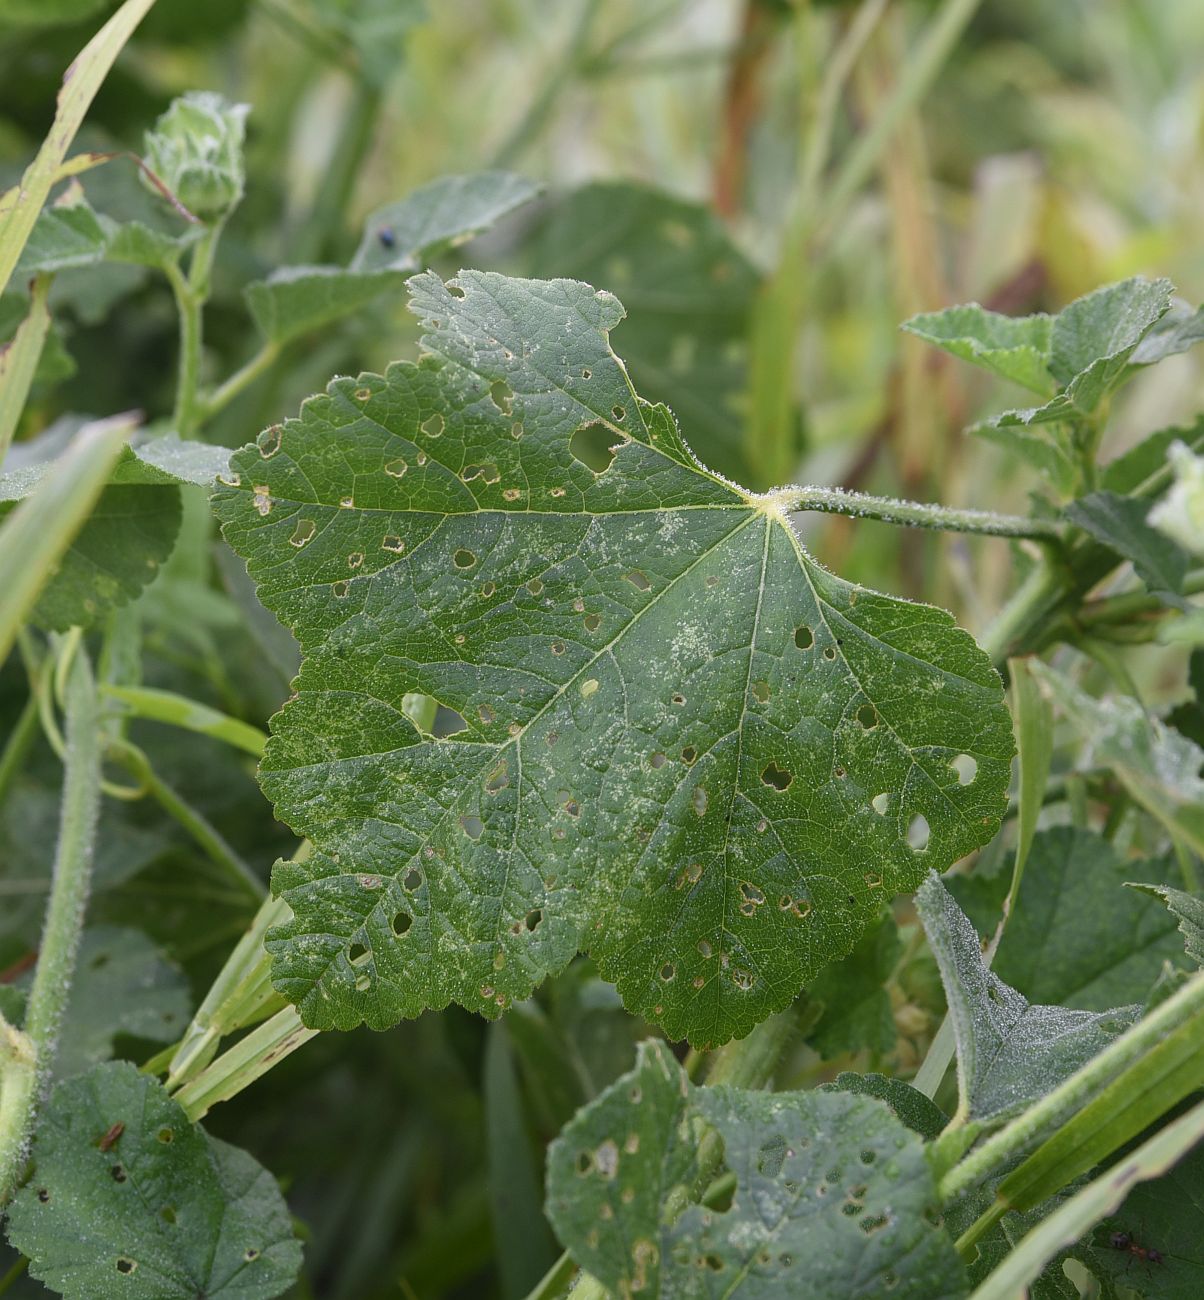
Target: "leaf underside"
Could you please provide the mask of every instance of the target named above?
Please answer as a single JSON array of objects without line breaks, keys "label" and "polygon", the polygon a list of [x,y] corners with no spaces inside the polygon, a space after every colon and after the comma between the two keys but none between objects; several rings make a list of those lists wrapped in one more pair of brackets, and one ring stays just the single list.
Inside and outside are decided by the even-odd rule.
[{"label": "leaf underside", "polygon": [[[447,285],[429,272],[409,282],[426,333],[422,360],[333,384],[236,456],[214,502],[228,541],[246,560],[261,599],[297,636],[305,653],[294,696],[276,718],[260,778],[280,817],[319,850],[306,862],[279,864],[273,881],[295,916],[271,935],[275,982],[314,1027],[384,1026],[452,1001],[494,1016],[587,947],[632,1010],[697,1043],[722,1043],[784,1006],[821,967],[848,952],[887,898],[988,841],[1002,816],[1013,740],[999,680],[987,658],[945,612],[859,589],[828,574],[804,551],[785,513],[705,470],[684,444],[669,410],[639,400],[608,340],[624,312],[614,296],[574,281],[525,281],[468,271]],[[439,702],[438,737],[416,729],[402,705],[414,693]]]}]

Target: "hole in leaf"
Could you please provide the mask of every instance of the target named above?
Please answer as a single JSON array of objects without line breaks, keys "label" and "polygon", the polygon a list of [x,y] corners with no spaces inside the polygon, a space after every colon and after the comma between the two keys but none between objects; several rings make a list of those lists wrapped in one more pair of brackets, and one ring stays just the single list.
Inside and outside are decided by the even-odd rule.
[{"label": "hole in leaf", "polygon": [[651,586],[651,582],[643,572],[638,570],[634,570],[624,575],[625,579],[641,591],[648,591]]},{"label": "hole in leaf", "polygon": [[649,759],[649,763],[652,768],[658,769],[664,766],[667,761],[666,755],[662,752],[658,751],[652,754]]},{"label": "hole in leaf", "polygon": [[402,880],[403,888],[412,893],[423,885],[423,876],[420,870],[412,867]]},{"label": "hole in leaf", "polygon": [[871,806],[875,813],[879,815],[885,815],[889,805],[889,794],[885,792],[875,795],[871,800]]},{"label": "hole in leaf", "polygon": [[157,1139],[160,1143],[169,1144],[174,1140],[174,1132],[171,1128],[163,1127],[157,1133]]},{"label": "hole in leaf", "polygon": [[385,464],[384,469],[385,473],[396,478],[400,478],[404,476],[408,469],[408,462],[402,458],[397,458]]},{"label": "hole in leaf", "polygon": [[37,1192],[37,1198],[42,1203],[48,1203],[50,1200],[50,1194],[48,1189],[44,1188],[40,1188]]},{"label": "hole in leaf", "polygon": [[761,779],[763,783],[779,791],[785,791],[793,781],[793,774],[786,770],[779,767],[775,762],[771,761],[761,771]]},{"label": "hole in leaf", "polygon": [[798,648],[804,650],[813,646],[814,642],[814,637],[810,628],[804,624],[796,628],[794,636],[795,643]]},{"label": "hole in leaf", "polygon": [[333,583],[331,587],[332,595],[336,598],[341,599],[346,598],[349,592],[350,585],[347,580],[340,580]]},{"label": "hole in leaf", "polygon": [[878,717],[877,712],[871,704],[867,703],[860,706],[857,711],[855,716],[858,723],[865,729],[872,729],[877,726]]},{"label": "hole in leaf", "polygon": [[823,655],[826,660],[831,661],[836,658],[836,651],[834,647],[828,646],[823,650]]},{"label": "hole in leaf", "polygon": [[758,702],[763,704],[768,702],[770,698],[771,692],[768,682],[764,681],[758,681],[752,684],[752,693],[754,697]]},{"label": "hole in leaf", "polygon": [[486,484],[491,485],[497,483],[500,478],[500,472],[496,464],[487,463],[485,464],[472,464],[465,467],[460,476],[463,482],[469,482],[479,478]]},{"label": "hole in leaf", "polygon": [[484,825],[481,819],[475,815],[467,814],[460,817],[460,823],[465,833],[474,841],[479,840],[483,832]]},{"label": "hole in leaf", "polygon": [[441,436],[444,430],[444,418],[440,413],[436,412],[429,417],[422,423],[421,428],[422,432],[433,438]]},{"label": "hole in leaf", "polygon": [[580,687],[580,694],[583,699],[588,699],[598,691],[599,687],[599,683],[597,679],[590,678],[583,681]]},{"label": "hole in leaf", "polygon": [[456,710],[440,704],[437,708],[431,734],[439,739],[444,739],[467,729],[468,725],[462,715]]},{"label": "hole in leaf", "polygon": [[244,1252],[244,1260],[247,1262],[252,1262],[258,1258],[261,1252],[256,1248],[252,1247],[248,1247]]},{"label": "hole in leaf", "polygon": [[164,1221],[169,1224],[173,1225],[177,1222],[177,1218],[175,1208],[169,1205],[164,1205],[160,1211],[160,1215]]},{"label": "hole in leaf", "polygon": [[491,401],[500,412],[507,415],[511,414],[511,390],[503,381],[498,380],[491,385],[489,393]]},{"label": "hole in leaf", "polygon": [[929,824],[923,814],[918,814],[909,824],[907,832],[907,842],[914,851],[923,851],[928,844],[930,833]]},{"label": "hole in leaf", "polygon": [[551,644],[551,650],[554,655],[563,655],[566,648],[565,643],[561,641],[556,641]]},{"label": "hole in leaf", "polygon": [[718,1272],[722,1272],[726,1265],[720,1256],[713,1254],[708,1254],[702,1258],[701,1264],[711,1271]]},{"label": "hole in leaf", "polygon": [[486,777],[485,790],[490,795],[496,795],[509,786],[508,767],[507,759],[503,758],[495,769]]},{"label": "hole in leaf", "polygon": [[703,939],[698,941],[697,950],[704,959],[708,959],[712,956],[713,950],[711,945],[707,940]]},{"label": "hole in leaf", "polygon": [[672,704],[679,706],[684,706],[686,702],[686,697],[680,693],[674,693],[671,698]]},{"label": "hole in leaf", "polygon": [[691,765],[697,760],[697,750],[692,746],[685,746],[681,752],[682,759],[687,765]]},{"label": "hole in leaf", "polygon": [[534,931],[543,919],[543,914],[542,909],[534,909],[527,914],[524,921],[525,927],[528,931]]},{"label": "hole in leaf", "polygon": [[476,562],[476,557],[474,553],[465,548],[460,548],[453,554],[453,561],[457,568],[466,569],[473,567]]},{"label": "hole in leaf", "polygon": [[956,773],[960,785],[966,786],[972,783],[977,773],[978,766],[977,761],[973,756],[964,753],[958,755],[951,761],[950,765]]},{"label": "hole in leaf", "polygon": [[675,967],[672,963],[665,963],[661,968],[659,974],[662,981],[669,982],[673,980],[676,974]]},{"label": "hole in leaf", "polygon": [[359,942],[355,942],[350,945],[347,951],[348,959],[350,962],[354,963],[367,955],[368,949],[366,945]]},{"label": "hole in leaf", "polygon": [[366,387],[360,387],[355,390],[354,397],[361,402],[366,402],[371,398],[372,392],[370,388]]},{"label": "hole in leaf", "polygon": [[396,554],[400,554],[404,553],[405,547],[405,543],[403,539],[396,535],[386,535],[382,540],[381,547],[385,550]]},{"label": "hole in leaf", "polygon": [[708,806],[709,798],[707,791],[701,785],[694,789],[691,800],[693,809],[697,816],[701,817],[705,815]]},{"label": "hole in leaf", "polygon": [[290,540],[290,545],[300,549],[312,539],[316,531],[316,526],[313,520],[302,519],[298,521]]},{"label": "hole in leaf", "polygon": [[616,453],[612,446],[614,435],[613,431],[603,424],[594,422],[582,426],[575,431],[569,442],[569,449],[572,455],[595,474],[605,473],[613,462]]},{"label": "hole in leaf", "polygon": [[116,1268],[118,1272],[127,1275],[133,1273],[137,1267],[136,1261],[125,1257],[119,1257],[116,1261]]},{"label": "hole in leaf", "polygon": [[391,924],[392,933],[399,937],[405,934],[410,928],[413,922],[412,916],[404,911],[399,911],[392,917]]},{"label": "hole in leaf", "polygon": [[579,1176],[587,1175],[593,1168],[594,1162],[592,1153],[587,1150],[583,1150],[578,1153],[575,1162],[575,1168]]},{"label": "hole in leaf", "polygon": [[595,613],[592,613],[585,616],[583,623],[586,630],[592,632],[596,631],[600,626],[602,621],[601,616]]},{"label": "hole in leaf", "polygon": [[113,1180],[118,1183],[124,1183],[127,1179],[127,1174],[123,1165],[119,1163],[111,1166],[110,1173]]}]

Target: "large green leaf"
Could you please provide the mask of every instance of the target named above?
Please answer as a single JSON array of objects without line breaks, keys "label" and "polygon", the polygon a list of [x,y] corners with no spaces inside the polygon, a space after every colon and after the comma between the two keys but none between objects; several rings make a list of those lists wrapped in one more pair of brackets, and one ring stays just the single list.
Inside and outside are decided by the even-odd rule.
[{"label": "large green leaf", "polygon": [[[999,822],[1012,750],[1010,722],[991,663],[945,612],[856,588],[827,573],[803,549],[777,494],[758,498],[707,472],[689,453],[668,410],[641,403],[607,340],[623,311],[612,295],[572,281],[534,282],[467,271],[449,286],[430,273],[410,281],[427,330],[424,360],[332,386],[232,459],[233,478],[214,500],[228,540],[247,560],[262,601],[297,633],[305,656],[293,698],[276,718],[260,778],[280,817],[319,849],[307,862],[278,865],[274,883],[295,913],[270,939],[276,981],[312,1026],[384,1025],[453,1000],[494,1016],[586,945],[632,1009],[699,1043],[726,1041],[785,1005],[825,964],[849,951],[886,898],[990,839]],[[417,692],[443,705],[437,737],[414,727],[403,702]],[[615,446],[606,471],[579,459],[579,439]]]},{"label": "large green leaf", "polygon": [[889,990],[885,986],[904,949],[893,918],[888,914],[876,925],[870,928],[848,956],[824,970],[808,988],[808,999],[822,1005],[823,1012],[807,1039],[824,1057],[831,1059],[843,1053],[867,1049],[879,1054],[890,1052],[898,1037]]},{"label": "large green leaf", "polygon": [[275,1180],[245,1152],[213,1139],[189,1121],[157,1081],[125,1063],[108,1063],[58,1085],[41,1119],[33,1148],[34,1174],[9,1207],[9,1241],[30,1258],[30,1273],[70,1300],[117,1296],[141,1300],[193,1300],[198,1296],[269,1300],[289,1288],[302,1260],[288,1212]]},{"label": "large green leaf", "polygon": [[[548,1213],[574,1259],[618,1295],[687,1298],[808,1296],[818,1300],[849,1300],[886,1295],[931,1300],[965,1294],[966,1276],[938,1219],[933,1177],[920,1139],[878,1099],[841,1092],[769,1094],[728,1087],[693,1088],[664,1043],[643,1043],[636,1067],[576,1116],[548,1151]],[[700,1122],[715,1129],[723,1139],[725,1165],[736,1181],[729,1209],[721,1210],[697,1204],[695,1144]]]},{"label": "large green leaf", "polygon": [[956,1038],[961,1112],[968,1121],[996,1124],[1053,1088],[1103,1048],[1135,1018],[1137,1006],[1120,1008],[1101,1013],[1032,1004],[985,965],[976,932],[938,877],[931,875],[916,894],[916,905],[940,967]]},{"label": "large green leaf", "polygon": [[760,276],[709,208],[643,185],[626,182],[593,182],[556,201],[533,246],[532,274],[549,277],[568,276],[602,286],[620,296],[633,315],[624,328],[624,356],[637,389],[646,399],[666,402],[690,431],[690,446],[711,468],[748,485],[763,486],[744,440],[749,319]]}]

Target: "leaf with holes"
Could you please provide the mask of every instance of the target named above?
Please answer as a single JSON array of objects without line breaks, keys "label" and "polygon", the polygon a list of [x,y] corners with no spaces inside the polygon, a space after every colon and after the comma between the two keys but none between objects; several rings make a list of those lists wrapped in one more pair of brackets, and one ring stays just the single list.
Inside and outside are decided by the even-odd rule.
[{"label": "leaf with holes", "polygon": [[[260,778],[280,817],[318,848],[308,862],[279,864],[273,882],[295,915],[269,937],[275,983],[316,1027],[384,1026],[453,1000],[494,1016],[587,947],[630,1009],[697,1043],[722,1043],[783,1007],[823,966],[849,952],[888,898],[988,841],[1000,824],[1013,745],[999,678],[987,658],[945,612],[853,587],[825,571],[802,547],[781,492],[757,497],[703,468],[684,443],[669,410],[640,401],[608,339],[624,312],[614,296],[574,281],[526,281],[466,271],[448,285],[429,272],[409,282],[426,332],[422,361],[333,383],[294,419],[236,454],[214,505],[264,604],[297,634],[305,654],[294,697],[276,718]],[[405,699],[417,693],[442,706],[430,731],[411,722]]]},{"label": "leaf with holes", "polygon": [[[683,1298],[803,1295],[819,1300],[844,1300],[885,1295],[928,1300],[965,1295],[966,1275],[939,1220],[934,1180],[921,1140],[879,1099],[842,1092],[761,1093],[723,1086],[694,1088],[664,1043],[643,1043],[636,1066],[575,1117],[548,1151],[548,1214],[575,1261],[617,1294]],[[696,1185],[695,1144],[707,1126],[723,1140],[723,1164],[736,1183],[727,1209],[712,1207]]]},{"label": "leaf with holes", "polygon": [[34,1171],[9,1208],[9,1242],[30,1259],[30,1274],[70,1300],[119,1295],[136,1300],[190,1300],[197,1296],[267,1300],[284,1292],[293,1282],[302,1258],[287,1207],[273,1178],[245,1152],[213,1139],[190,1121],[157,1081],[127,1063],[110,1063],[58,1084],[42,1116],[33,1148]]}]

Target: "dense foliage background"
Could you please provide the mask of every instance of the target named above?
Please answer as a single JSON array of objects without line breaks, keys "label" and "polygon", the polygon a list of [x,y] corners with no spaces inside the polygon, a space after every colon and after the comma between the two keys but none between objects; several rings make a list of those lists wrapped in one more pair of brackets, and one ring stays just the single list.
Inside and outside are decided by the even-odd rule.
[{"label": "dense foliage background", "polygon": [[[1024,513],[1038,476],[1020,459],[963,428],[1014,400],[1014,390],[897,331],[911,314],[973,299],[1013,315],[1057,308],[1100,284],[1136,274],[1167,276],[1190,304],[1204,300],[1204,7],[1195,0],[983,0],[919,100],[896,116],[893,139],[857,173],[868,127],[919,68],[918,39],[939,7],[925,0],[887,4],[837,103],[825,101],[824,77],[856,6],[777,0],[209,0],[159,0],[97,97],[77,147],[142,153],[144,132],[177,94],[203,87],[248,105],[246,193],[221,242],[206,321],[204,373],[221,379],[257,353],[241,290],[279,265],[351,260],[367,214],[439,176],[503,167],[546,187],[482,237],[435,260],[445,274],[462,264],[542,277],[570,275],[614,290],[630,314],[615,340],[643,394],[668,401],[707,463],[755,489],[799,481]],[[383,1033],[322,1034],[207,1119],[210,1132],[247,1149],[280,1179],[306,1241],[303,1279],[290,1294],[340,1299],[523,1296],[560,1253],[542,1214],[543,1149],[580,1106],[632,1065],[643,1027],[582,957],[501,1022],[487,1023],[454,1006]],[[144,678],[263,727],[287,695],[297,650],[255,600],[199,499],[188,503],[170,577],[143,598]],[[109,801],[90,923],[139,929],[159,950],[163,1015],[181,1027],[256,909],[151,801]],[[17,438],[31,439],[66,414],[142,409],[152,421],[172,414],[178,325],[167,281],[142,268],[104,264],[63,276],[52,291],[56,333]],[[858,948],[866,1002],[814,1026],[778,1075],[784,1086],[811,1086],[849,1069],[914,1073],[945,1010],[940,985],[908,904]],[[807,536],[818,557],[848,580],[943,606],[978,635],[1032,561],[1022,545],[812,515]],[[285,343],[278,359],[205,425],[202,437],[233,448],[289,414],[330,379],[414,355],[418,330],[398,288],[345,319]],[[0,1],[0,190],[14,182],[46,131],[62,71],[111,7],[86,0]],[[140,722],[131,731],[165,781],[181,790],[260,877],[296,844],[255,785],[253,760],[202,736]],[[54,834],[58,763],[40,739],[0,809],[0,981],[20,979],[36,936]],[[1188,353],[1135,380],[1116,403],[1103,453],[1110,460],[1147,430],[1191,421],[1204,403],[1204,370]],[[1184,699],[1189,647],[1123,646],[1121,668],[1151,711]],[[84,178],[94,207],[139,215],[152,202],[130,161],[117,160]],[[0,733],[9,731],[25,702],[25,676],[15,655],[0,675]],[[120,1026],[119,1051],[141,1062],[165,1039],[136,1021]],[[0,337],[9,337],[24,308],[0,298]],[[1111,681],[1097,664],[1082,679],[1093,690]],[[43,1294],[37,1283],[16,1279],[9,1295]]]}]

